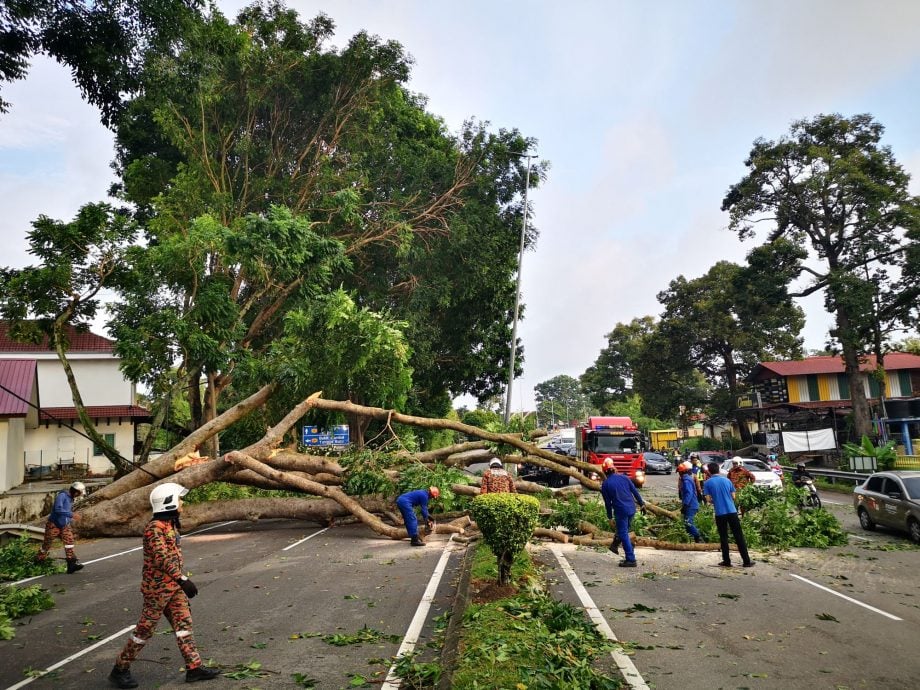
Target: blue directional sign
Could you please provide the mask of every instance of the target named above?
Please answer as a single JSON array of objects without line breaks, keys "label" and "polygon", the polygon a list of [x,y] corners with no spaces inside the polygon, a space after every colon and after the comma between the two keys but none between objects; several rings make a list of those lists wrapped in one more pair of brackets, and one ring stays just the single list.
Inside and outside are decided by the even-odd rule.
[{"label": "blue directional sign", "polygon": [[304,446],[313,447],[346,446],[350,443],[349,429],[348,425],[338,425],[328,429],[322,429],[317,426],[304,426],[303,431],[302,442]]}]

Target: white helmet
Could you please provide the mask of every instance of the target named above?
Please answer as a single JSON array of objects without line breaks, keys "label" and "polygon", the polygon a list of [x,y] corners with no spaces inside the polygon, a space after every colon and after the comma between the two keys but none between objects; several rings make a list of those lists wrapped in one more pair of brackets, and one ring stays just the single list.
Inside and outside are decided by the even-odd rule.
[{"label": "white helmet", "polygon": [[188,493],[188,489],[181,485],[176,483],[165,483],[154,488],[150,495],[150,501],[153,513],[177,510],[179,506],[179,499]]},{"label": "white helmet", "polygon": [[502,468],[503,465],[501,460],[497,458],[493,458],[490,462],[489,464],[490,468]]},{"label": "white helmet", "polygon": [[86,495],[86,487],[82,482],[76,481],[71,484],[70,489],[82,495]]},{"label": "white helmet", "polygon": [[739,467],[743,465],[743,460],[740,458],[733,458],[732,461],[732,465],[736,467]]}]

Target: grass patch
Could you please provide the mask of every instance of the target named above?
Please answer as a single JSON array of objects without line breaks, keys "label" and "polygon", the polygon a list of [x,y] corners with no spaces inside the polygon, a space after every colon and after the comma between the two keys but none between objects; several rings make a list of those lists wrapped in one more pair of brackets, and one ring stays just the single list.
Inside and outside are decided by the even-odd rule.
[{"label": "grass patch", "polygon": [[[540,588],[539,572],[526,551],[518,555],[512,569],[512,580],[520,590],[516,594],[485,603],[472,604],[464,614],[458,665],[452,679],[452,687],[464,690],[525,687],[529,690],[559,688],[607,689],[621,687],[620,681],[595,669],[595,661],[612,647],[587,618],[582,610],[554,600]],[[486,546],[480,545],[474,554],[472,576],[481,579],[498,577],[495,558]]]}]

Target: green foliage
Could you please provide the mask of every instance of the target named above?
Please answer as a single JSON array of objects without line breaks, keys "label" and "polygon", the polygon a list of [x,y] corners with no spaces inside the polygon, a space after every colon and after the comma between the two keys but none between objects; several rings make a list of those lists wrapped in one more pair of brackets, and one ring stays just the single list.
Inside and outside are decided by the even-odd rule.
[{"label": "green foliage", "polygon": [[506,493],[477,495],[472,502],[471,515],[483,534],[484,540],[498,559],[499,567],[499,582],[504,585],[508,581],[514,556],[523,549],[529,540],[538,521],[540,505],[537,499],[526,495]]},{"label": "green foliage", "polygon": [[464,617],[460,659],[452,680],[454,688],[509,688],[522,687],[545,690],[560,688],[609,689],[622,687],[619,681],[595,670],[594,665],[600,655],[608,651],[611,645],[587,618],[582,610],[555,600],[538,590],[530,590],[524,593],[492,603],[469,607]]},{"label": "green foliage", "polygon": [[671,428],[671,424],[656,418],[650,417],[644,414],[642,407],[642,398],[637,394],[628,396],[625,400],[612,402],[607,408],[607,412],[614,416],[629,416],[637,426],[643,431]]},{"label": "green foliage", "polygon": [[425,690],[437,688],[443,672],[441,665],[436,662],[422,662],[416,661],[416,652],[410,652],[398,658],[394,665],[394,672],[401,680],[400,686],[409,690]]},{"label": "green foliage", "polygon": [[33,541],[24,536],[0,548],[0,580],[7,581],[15,581],[30,577],[64,572],[65,566],[59,562],[49,558],[41,562],[36,561],[37,548]]},{"label": "green foliage", "polygon": [[339,633],[324,635],[321,638],[325,643],[333,646],[343,646],[358,645],[366,643],[387,642],[393,643],[401,641],[401,635],[386,634],[371,628],[369,628],[365,625],[357,632],[352,634],[346,633]]},{"label": "green foliage", "polygon": [[[498,579],[498,561],[487,544],[480,543],[476,546],[471,567],[471,578],[475,580]],[[511,580],[522,586],[528,586],[540,575],[527,550],[523,549],[516,554],[512,563],[511,574]]]},{"label": "green foliage", "polygon": [[606,335],[607,345],[600,353],[596,361],[580,377],[581,387],[596,408],[603,409],[611,402],[626,399],[633,391],[631,385],[638,358],[645,347],[645,343],[656,327],[654,316],[646,316],[634,319],[628,324],[618,323],[611,332]]},{"label": "green foliage", "polygon": [[888,470],[892,468],[897,458],[894,441],[889,441],[881,446],[875,446],[869,438],[864,435],[859,445],[848,443],[843,444],[843,449],[844,453],[847,458],[860,457],[875,457],[878,470]]},{"label": "green foliage", "polygon": [[537,384],[534,388],[538,416],[545,426],[555,422],[568,427],[574,420],[586,418],[593,410],[593,406],[584,392],[580,383],[576,378],[562,374]]},{"label": "green foliage", "polygon": [[562,526],[572,534],[580,534],[579,524],[582,520],[605,530],[609,530],[609,524],[603,504],[597,501],[591,501],[583,504],[579,501],[577,496],[571,496],[564,500],[556,500],[550,504],[551,513],[540,515],[540,522],[543,527],[550,528],[557,526]]},{"label": "green foliage", "polygon": [[37,585],[25,587],[4,586],[0,586],[0,640],[10,640],[15,636],[15,629],[11,620],[33,615],[54,607],[55,603],[51,594]]},{"label": "green foliage", "polygon": [[681,452],[685,452],[711,450],[722,450],[723,446],[721,441],[709,437],[700,436],[690,438],[681,443]]},{"label": "green foliage", "polygon": [[346,469],[345,480],[343,488],[346,493],[353,496],[376,494],[390,495],[395,491],[395,485],[383,471],[393,467],[396,461],[393,457],[387,454],[365,448],[347,453],[339,458],[339,463]]},{"label": "green foliage", "polygon": [[431,486],[437,486],[441,492],[439,498],[430,500],[429,508],[431,512],[450,512],[466,509],[470,501],[468,497],[455,494],[451,488],[453,484],[470,484],[470,477],[457,468],[449,467],[438,463],[431,467],[418,463],[411,463],[400,472],[396,485],[396,494],[400,495],[411,490],[426,489]]},{"label": "green foliage", "polygon": [[502,419],[500,415],[494,411],[483,409],[476,409],[464,413],[461,419],[462,423],[470,426],[474,426],[487,431],[497,433],[502,429]]},{"label": "green foliage", "polygon": [[309,500],[310,496],[297,492],[278,490],[264,489],[221,482],[213,482],[191,489],[183,499],[183,503],[190,504],[257,498],[279,498],[294,497]]}]

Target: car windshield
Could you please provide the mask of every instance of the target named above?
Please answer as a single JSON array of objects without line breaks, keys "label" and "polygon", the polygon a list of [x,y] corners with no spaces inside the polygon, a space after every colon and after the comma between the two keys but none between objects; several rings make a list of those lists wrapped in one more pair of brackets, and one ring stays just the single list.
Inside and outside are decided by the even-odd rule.
[{"label": "car windshield", "polygon": [[646,461],[661,462],[665,462],[666,460],[662,455],[655,453],[644,453],[644,457]]},{"label": "car windshield", "polygon": [[631,437],[600,435],[593,435],[593,451],[603,453],[634,453],[638,451],[638,439]]},{"label": "car windshield", "polygon": [[770,471],[766,464],[761,461],[757,460],[745,460],[744,463],[745,468],[753,472],[763,472]]},{"label": "car windshield", "polygon": [[902,477],[902,482],[904,483],[905,489],[909,497],[913,499],[917,499],[920,498],[920,477],[910,477],[906,478]]}]

